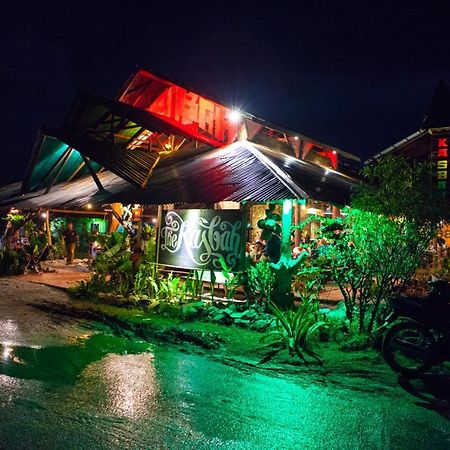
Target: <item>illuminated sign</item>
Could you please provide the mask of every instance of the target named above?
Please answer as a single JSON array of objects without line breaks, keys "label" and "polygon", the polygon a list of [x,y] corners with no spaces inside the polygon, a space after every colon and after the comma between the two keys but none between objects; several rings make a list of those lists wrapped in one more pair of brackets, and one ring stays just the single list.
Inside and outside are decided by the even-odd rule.
[{"label": "illuminated sign", "polygon": [[216,146],[232,143],[236,136],[239,125],[238,121],[233,120],[233,110],[205,97],[183,88],[143,70],[139,70],[130,82],[121,97],[121,101],[149,111],[184,134],[196,140]]},{"label": "illuminated sign", "polygon": [[438,137],[434,142],[434,152],[436,159],[436,169],[437,189],[445,194],[447,190],[448,170],[448,137]]},{"label": "illuminated sign", "polygon": [[169,266],[192,269],[222,270],[219,260],[221,255],[229,267],[236,272],[240,269],[242,243],[242,221],[241,210],[212,210],[192,209],[190,210],[180,210],[166,211],[163,216],[160,230],[159,257],[159,263]]}]

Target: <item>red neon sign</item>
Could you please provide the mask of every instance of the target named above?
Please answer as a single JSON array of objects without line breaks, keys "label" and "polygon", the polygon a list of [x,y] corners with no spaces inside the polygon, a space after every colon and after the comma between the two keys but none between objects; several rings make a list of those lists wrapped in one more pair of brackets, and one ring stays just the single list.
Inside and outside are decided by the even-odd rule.
[{"label": "red neon sign", "polygon": [[235,140],[238,124],[230,119],[231,109],[200,95],[167,81],[161,79],[148,72],[139,70],[126,87],[120,99],[121,101],[146,110],[179,129],[180,133],[196,140],[216,146],[220,146],[231,143]]},{"label": "red neon sign", "polygon": [[437,172],[436,170],[437,180],[437,189],[445,193],[447,189],[448,171],[448,138],[447,137],[443,138],[437,138],[437,160],[436,164]]}]

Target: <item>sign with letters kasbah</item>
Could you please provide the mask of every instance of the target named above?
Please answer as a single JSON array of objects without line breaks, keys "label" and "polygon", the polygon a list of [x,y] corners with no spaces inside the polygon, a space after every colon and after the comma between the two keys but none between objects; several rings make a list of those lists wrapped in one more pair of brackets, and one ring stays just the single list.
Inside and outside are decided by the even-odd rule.
[{"label": "sign with letters kasbah", "polygon": [[161,220],[159,248],[159,263],[168,266],[201,270],[221,270],[219,256],[223,257],[227,265],[234,271],[239,271],[241,267],[242,233],[242,214],[240,210],[187,209],[189,210],[173,210],[164,212]]},{"label": "sign with letters kasbah", "polygon": [[432,140],[432,154],[436,162],[436,169],[437,189],[444,194],[448,193],[447,192],[448,180],[449,179],[448,172],[448,153],[449,137],[438,137]]}]

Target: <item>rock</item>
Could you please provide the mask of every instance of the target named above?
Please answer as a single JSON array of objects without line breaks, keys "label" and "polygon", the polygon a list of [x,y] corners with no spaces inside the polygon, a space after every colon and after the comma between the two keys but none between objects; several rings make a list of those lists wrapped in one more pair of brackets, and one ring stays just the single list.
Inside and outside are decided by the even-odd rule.
[{"label": "rock", "polygon": [[259,314],[253,309],[248,309],[242,313],[242,319],[245,319],[251,321],[257,320],[259,318]]},{"label": "rock", "polygon": [[245,313],[239,312],[234,312],[230,314],[230,317],[235,321],[239,320],[243,318],[243,314]]},{"label": "rock", "polygon": [[248,328],[250,326],[250,322],[248,320],[242,319],[236,319],[234,322],[235,325],[244,328]]},{"label": "rock", "polygon": [[223,341],[218,334],[209,332],[194,331],[182,329],[178,327],[174,327],[166,331],[166,335],[173,335],[176,339],[184,342],[188,342],[195,345],[202,347],[206,349],[217,349]]},{"label": "rock", "polygon": [[251,322],[250,328],[253,330],[260,332],[267,330],[271,324],[271,321],[260,319],[261,320],[257,320],[252,323]]}]

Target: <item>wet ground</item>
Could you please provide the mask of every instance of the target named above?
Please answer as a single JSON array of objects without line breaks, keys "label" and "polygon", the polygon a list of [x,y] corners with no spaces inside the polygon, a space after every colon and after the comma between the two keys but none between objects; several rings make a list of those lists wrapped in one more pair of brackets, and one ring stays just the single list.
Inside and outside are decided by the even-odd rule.
[{"label": "wet ground", "polygon": [[[421,399],[400,387],[379,385],[372,379],[350,388],[335,377],[321,378],[304,375],[278,375],[274,372],[227,365],[205,356],[186,353],[175,347],[146,343],[115,336],[101,324],[46,314],[32,306],[43,301],[69,302],[63,291],[14,279],[0,279],[0,448],[90,449],[103,448],[201,449],[205,448],[282,449],[450,449],[450,422],[446,414],[446,398],[433,397],[436,408],[430,409],[430,397]],[[448,379],[442,378],[440,390],[445,390]]]}]

